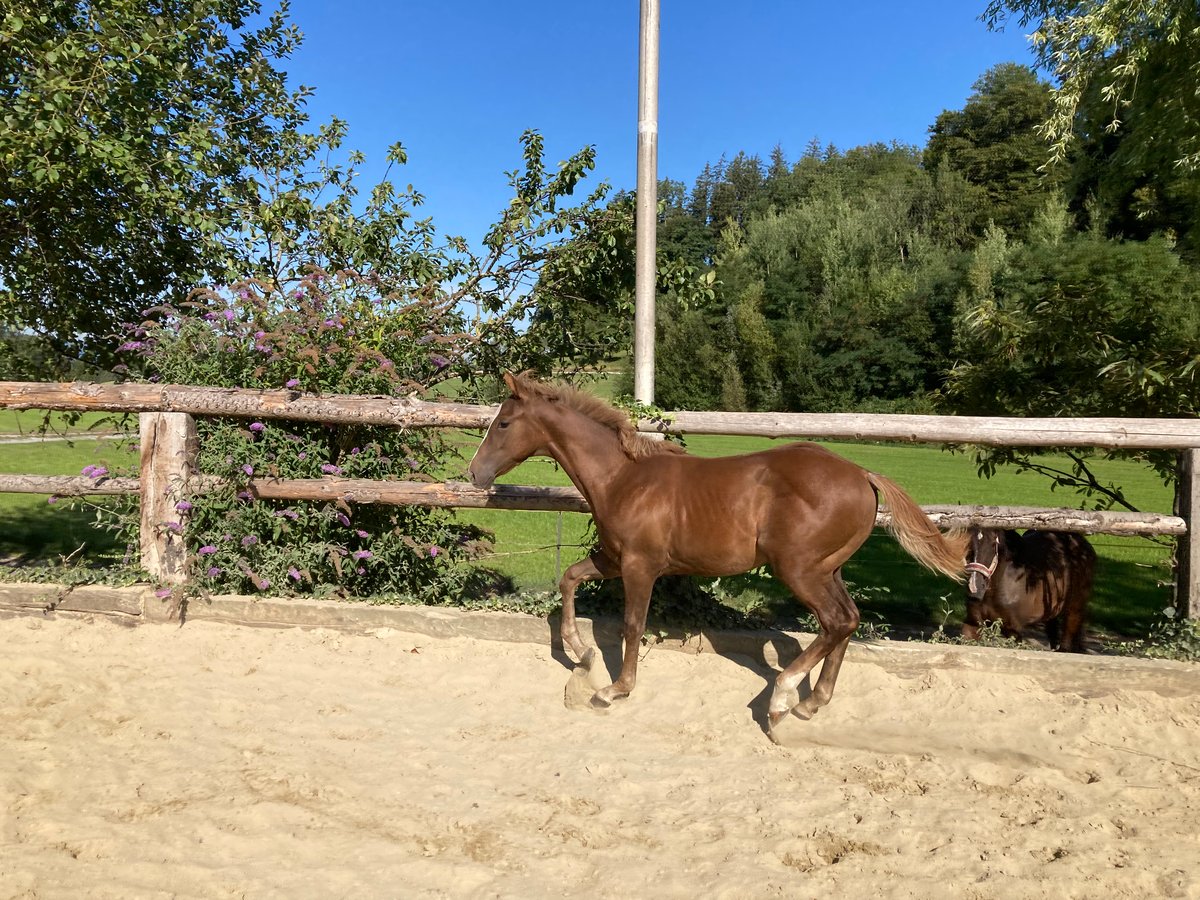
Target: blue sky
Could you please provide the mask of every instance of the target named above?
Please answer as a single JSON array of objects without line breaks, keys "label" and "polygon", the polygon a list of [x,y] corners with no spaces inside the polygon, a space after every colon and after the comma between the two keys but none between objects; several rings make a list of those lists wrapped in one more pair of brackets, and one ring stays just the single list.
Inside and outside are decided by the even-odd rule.
[{"label": "blue sky", "polygon": [[[419,2],[371,0],[292,0],[290,17],[306,35],[302,49],[283,65],[291,82],[316,88],[309,110],[316,124],[336,115],[351,125],[347,146],[367,153],[364,187],[382,175],[386,147],[399,140],[409,152],[409,163],[392,178],[427,195],[422,215],[431,215],[442,233],[461,234],[476,245],[508,199],[504,172],[519,167],[521,131],[538,128],[546,138],[547,162],[556,163],[585,145],[596,145],[598,160],[595,177],[632,190],[635,180],[639,3],[635,0],[447,0]],[[1027,40],[1015,23],[1002,33],[990,33],[979,19],[984,0],[918,0],[904,4],[863,0],[853,2],[662,0],[658,175],[691,184],[705,164],[744,150],[766,159],[777,144],[792,162],[813,138],[843,149],[878,141],[925,145],[929,127],[942,110],[961,108],[977,78],[999,61],[1032,62]]]}]

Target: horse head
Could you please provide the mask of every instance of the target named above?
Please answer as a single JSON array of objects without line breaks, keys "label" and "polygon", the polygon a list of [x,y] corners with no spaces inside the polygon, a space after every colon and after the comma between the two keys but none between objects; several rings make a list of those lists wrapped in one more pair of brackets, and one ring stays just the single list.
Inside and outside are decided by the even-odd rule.
[{"label": "horse head", "polygon": [[968,598],[976,600],[982,599],[995,572],[1001,556],[1000,550],[1002,534],[998,529],[985,529],[976,527],[971,530],[965,570],[969,573],[968,588]]},{"label": "horse head", "polygon": [[496,478],[506,473],[531,456],[545,453],[547,436],[536,414],[536,406],[544,402],[523,378],[506,373],[503,377],[511,395],[503,403],[489,427],[468,468],[471,484],[484,489],[491,487]]}]

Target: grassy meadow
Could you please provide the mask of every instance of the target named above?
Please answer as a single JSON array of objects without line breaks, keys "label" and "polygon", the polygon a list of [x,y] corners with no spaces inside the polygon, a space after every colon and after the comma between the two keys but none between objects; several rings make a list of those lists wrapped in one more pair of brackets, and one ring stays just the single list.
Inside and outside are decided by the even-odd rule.
[{"label": "grassy meadow", "polygon": [[[86,504],[50,503],[45,495],[0,493],[0,562],[18,560],[55,561],[73,554],[85,555],[90,558],[121,551],[110,532],[95,527],[95,511]],[[137,459],[131,451],[118,448],[112,440],[89,438],[72,441],[57,439],[15,443],[0,443],[0,473],[43,475],[78,475],[86,465],[103,465],[112,470],[134,464]]]}]

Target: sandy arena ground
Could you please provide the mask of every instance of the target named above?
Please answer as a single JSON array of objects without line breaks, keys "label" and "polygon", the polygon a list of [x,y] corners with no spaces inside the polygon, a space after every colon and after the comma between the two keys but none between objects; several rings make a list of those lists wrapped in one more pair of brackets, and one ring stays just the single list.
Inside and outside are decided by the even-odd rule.
[{"label": "sandy arena ground", "polygon": [[1200,666],[1135,664],[1011,651],[855,646],[832,704],[809,723],[789,719],[782,747],[768,741],[762,727],[771,669],[746,658],[649,649],[634,696],[606,713],[568,707],[582,686],[550,646],[422,636],[383,628],[362,636],[324,630],[250,628],[204,622],[126,627],[102,617],[0,618],[0,898],[707,897],[1200,898]]}]

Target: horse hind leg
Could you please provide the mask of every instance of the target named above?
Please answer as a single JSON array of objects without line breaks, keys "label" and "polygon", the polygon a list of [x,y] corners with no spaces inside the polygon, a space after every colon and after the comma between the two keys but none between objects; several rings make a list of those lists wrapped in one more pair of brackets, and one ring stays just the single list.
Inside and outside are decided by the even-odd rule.
[{"label": "horse hind leg", "polygon": [[[810,718],[832,698],[841,665],[851,637],[860,622],[859,612],[838,571],[822,579],[804,573],[776,572],[778,576],[816,616],[821,628],[820,634],[797,658],[777,675],[768,713],[769,722],[772,727],[790,712],[801,718]],[[802,700],[798,697],[798,686],[816,665],[823,660],[821,671],[810,695]]]},{"label": "horse hind leg", "polygon": [[1085,575],[1073,577],[1061,617],[1062,621],[1062,638],[1057,650],[1078,653],[1088,653],[1085,643],[1085,630],[1086,610],[1092,587],[1092,579],[1090,572]]}]

